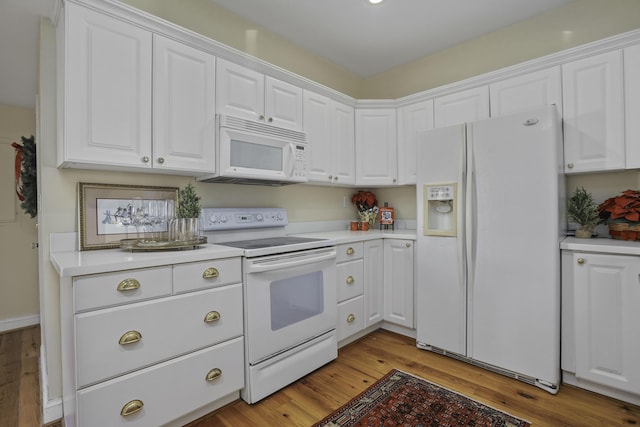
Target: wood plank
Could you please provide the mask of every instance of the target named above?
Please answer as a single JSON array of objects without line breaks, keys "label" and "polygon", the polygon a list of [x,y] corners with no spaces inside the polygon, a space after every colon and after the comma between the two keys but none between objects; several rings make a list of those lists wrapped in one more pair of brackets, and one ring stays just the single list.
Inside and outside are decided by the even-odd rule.
[{"label": "wood plank", "polygon": [[0,335],[0,425],[5,426],[16,426],[20,425],[18,415],[19,390],[21,369],[21,332],[13,332]]},{"label": "wood plank", "polygon": [[39,332],[39,328],[32,328],[23,329],[22,338],[22,349],[19,394],[19,407],[18,414],[21,425],[28,426],[36,426],[40,425],[41,415],[38,354],[40,339]]}]

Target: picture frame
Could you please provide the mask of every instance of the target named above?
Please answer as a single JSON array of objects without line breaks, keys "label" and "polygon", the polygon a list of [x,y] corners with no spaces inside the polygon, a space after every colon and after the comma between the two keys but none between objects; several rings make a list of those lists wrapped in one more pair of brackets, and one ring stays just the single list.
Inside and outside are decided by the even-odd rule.
[{"label": "picture frame", "polygon": [[80,251],[118,248],[122,239],[166,238],[168,228],[168,219],[174,216],[179,187],[169,187],[91,183],[79,182],[77,187],[78,209],[78,225],[79,245]]}]

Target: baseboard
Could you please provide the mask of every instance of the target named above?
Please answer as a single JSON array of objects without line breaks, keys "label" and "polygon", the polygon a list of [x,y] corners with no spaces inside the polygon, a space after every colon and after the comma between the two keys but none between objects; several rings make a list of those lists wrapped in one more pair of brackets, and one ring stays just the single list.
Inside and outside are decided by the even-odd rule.
[{"label": "baseboard", "polygon": [[62,398],[49,399],[48,392],[48,375],[45,362],[45,349],[44,345],[41,345],[40,350],[40,382],[41,390],[42,412],[42,424],[46,425],[55,421],[62,419],[63,413]]},{"label": "baseboard", "polygon": [[35,315],[33,316],[27,316],[23,317],[0,320],[0,333],[22,328],[27,327],[38,325],[40,322],[40,315]]}]

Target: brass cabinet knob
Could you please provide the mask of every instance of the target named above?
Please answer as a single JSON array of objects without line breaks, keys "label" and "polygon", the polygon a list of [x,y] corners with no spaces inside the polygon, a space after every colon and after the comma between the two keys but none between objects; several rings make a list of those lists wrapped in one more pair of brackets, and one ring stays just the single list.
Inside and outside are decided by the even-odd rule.
[{"label": "brass cabinet knob", "polygon": [[220,320],[221,316],[219,312],[217,311],[210,311],[205,315],[204,320],[205,323],[212,323],[217,321]]},{"label": "brass cabinet knob", "polygon": [[273,118],[271,116],[268,120],[269,123],[272,123],[273,122]]},{"label": "brass cabinet knob", "polygon": [[159,157],[157,160],[157,161],[159,164],[163,164],[165,161],[166,160],[162,157]]},{"label": "brass cabinet knob", "polygon": [[583,264],[585,263],[585,259],[583,258],[578,258],[577,261],[578,264]]},{"label": "brass cabinet knob", "polygon": [[117,291],[122,292],[124,292],[136,290],[140,288],[141,286],[140,282],[137,280],[132,278],[128,278],[123,280],[119,283],[117,287]]},{"label": "brass cabinet knob", "polygon": [[411,243],[407,243],[404,245],[408,248],[411,247]]},{"label": "brass cabinet knob", "polygon": [[350,247],[346,250],[346,254],[348,255],[352,255],[356,252],[355,251],[352,247]]},{"label": "brass cabinet knob", "polygon": [[347,319],[347,323],[353,323],[355,320],[356,319],[354,313],[353,315],[352,313],[348,315],[346,321]]},{"label": "brass cabinet knob", "polygon": [[347,277],[346,282],[348,284],[353,284],[355,282],[355,278],[351,275]]},{"label": "brass cabinet knob", "polygon": [[222,373],[221,369],[217,368],[213,368],[207,373],[206,377],[206,381],[209,382],[213,381],[219,378],[221,378],[220,377]]},{"label": "brass cabinet knob", "polygon": [[140,341],[142,338],[142,336],[140,332],[133,330],[132,331],[128,331],[121,336],[119,340],[119,344],[122,345],[126,345],[133,344]]},{"label": "brass cabinet knob", "polygon": [[127,402],[122,408],[120,414],[124,417],[132,415],[138,412],[143,409],[144,404],[141,400],[137,399]]},{"label": "brass cabinet knob", "polygon": [[142,162],[145,163],[149,163],[150,159],[148,156],[143,156],[142,158]]},{"label": "brass cabinet knob", "polygon": [[202,275],[203,279],[214,279],[219,277],[219,272],[216,268],[212,267],[210,267],[205,269]]},{"label": "brass cabinet knob", "polygon": [[570,169],[572,169],[574,166],[574,164],[572,163],[570,163],[566,166]]},{"label": "brass cabinet knob", "polygon": [[263,121],[265,117],[264,115],[259,115],[259,120]]},{"label": "brass cabinet knob", "polygon": [[333,179],[335,180],[333,181],[337,181],[339,177],[337,176],[336,175]]},{"label": "brass cabinet knob", "polygon": [[328,177],[329,180],[332,180],[333,178],[332,174],[331,176],[330,174]]}]

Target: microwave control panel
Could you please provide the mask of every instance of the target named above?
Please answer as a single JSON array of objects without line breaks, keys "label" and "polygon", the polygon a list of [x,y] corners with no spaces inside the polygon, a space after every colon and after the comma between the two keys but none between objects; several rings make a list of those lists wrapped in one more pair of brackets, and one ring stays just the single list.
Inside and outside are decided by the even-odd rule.
[{"label": "microwave control panel", "polygon": [[307,156],[308,146],[299,144],[294,144],[294,158],[293,160],[294,164],[294,168],[292,177],[295,178],[301,179],[301,178],[306,180],[308,177],[308,173],[307,166],[308,160]]}]

